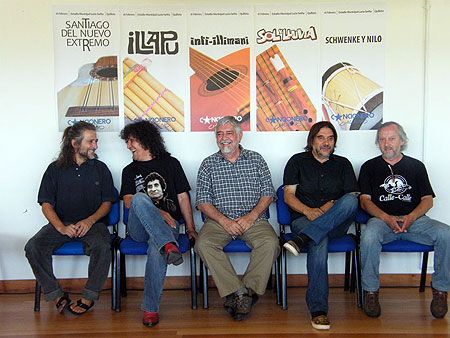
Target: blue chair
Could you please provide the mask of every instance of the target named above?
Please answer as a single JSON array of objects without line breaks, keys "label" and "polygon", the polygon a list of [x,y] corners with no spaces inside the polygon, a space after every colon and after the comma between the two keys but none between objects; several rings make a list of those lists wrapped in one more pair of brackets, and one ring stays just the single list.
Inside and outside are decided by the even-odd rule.
[{"label": "blue chair", "polygon": [[[117,286],[115,289],[116,293],[116,303],[115,312],[121,312],[121,296],[127,296],[126,277],[125,255],[147,255],[148,244],[144,242],[140,242],[134,241],[129,235],[126,227],[126,235],[123,239],[119,237],[117,242],[115,258],[117,267],[115,277],[115,282]],[[197,309],[197,291],[196,268],[196,258],[194,250],[195,240],[193,239],[189,239],[187,233],[182,233],[177,240],[180,252],[185,253],[189,251],[190,255],[191,283],[191,309]],[[127,227],[128,216],[129,210],[123,206],[123,222]],[[186,223],[182,218],[180,221],[180,225]]]},{"label": "blue chair", "polygon": [[[114,189],[115,191],[116,202],[112,206],[108,216],[109,218],[109,226],[113,226],[113,231],[110,238],[111,248],[112,279],[112,303],[111,308],[114,310],[116,306],[114,275],[115,270],[116,268],[114,250],[114,246],[115,240],[117,236],[117,228],[120,218],[120,210],[119,197],[117,189]],[[84,256],[85,254],[83,249],[82,242],[76,241],[65,243],[65,244],[58,249],[53,252],[53,256]],[[41,286],[36,279],[35,294],[35,298],[34,311],[40,311],[40,298]]]},{"label": "blue chair", "polygon": [[[206,309],[209,307],[208,302],[208,270],[206,266],[200,258],[200,279],[202,282],[203,304],[203,308]],[[245,241],[238,239],[233,239],[228,245],[223,248],[223,251],[227,253],[246,252],[251,252],[251,248],[246,245]],[[279,304],[280,300],[279,270],[278,259],[274,262],[275,268],[275,288],[276,294],[277,304]],[[272,288],[271,278],[269,278],[268,283],[268,289]],[[266,216],[268,219],[270,218],[269,209],[266,209]],[[205,215],[201,212],[202,221],[205,222]]]},{"label": "blue chair", "polygon": [[[424,292],[425,288],[426,280],[426,275],[428,262],[429,252],[434,251],[434,246],[426,245],[407,240],[395,240],[395,241],[382,245],[382,252],[410,252],[421,253],[423,254],[422,261],[421,277],[420,281],[419,292]],[[361,233],[361,225],[366,224],[371,217],[366,212],[359,208],[355,219],[356,225],[356,231],[359,237]],[[362,294],[362,288],[360,288],[361,292]]]},{"label": "blue chair", "polygon": [[[358,307],[361,307],[361,301],[359,288],[360,284],[358,271],[360,271],[359,256],[358,237],[352,234],[347,234],[339,238],[334,238],[329,240],[328,248],[328,252],[331,253],[345,252],[346,256],[344,290],[354,292],[355,288],[355,280],[356,278],[357,298],[357,303]],[[277,190],[277,196],[278,198],[276,203],[277,211],[277,219],[280,226],[280,241],[283,243],[292,239],[293,235],[285,232],[285,227],[291,224],[289,209],[284,200],[284,193],[283,186],[280,186]],[[287,311],[287,260],[286,249],[282,248],[280,257],[281,275],[281,291],[282,309]],[[351,262],[351,284],[349,289],[350,271],[350,264]],[[305,248],[302,252],[308,252]]]}]

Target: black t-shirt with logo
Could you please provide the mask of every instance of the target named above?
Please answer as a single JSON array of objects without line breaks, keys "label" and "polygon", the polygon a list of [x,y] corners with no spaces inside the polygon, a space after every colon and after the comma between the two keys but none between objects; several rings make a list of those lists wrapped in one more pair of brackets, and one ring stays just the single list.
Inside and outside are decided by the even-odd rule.
[{"label": "black t-shirt with logo", "polygon": [[125,167],[122,172],[122,184],[120,194],[121,199],[126,195],[133,195],[138,192],[146,193],[152,200],[156,207],[170,213],[173,218],[179,221],[182,216],[178,201],[177,195],[181,193],[190,191],[190,186],[180,163],[178,160],[171,156],[167,156],[160,159],[153,159],[149,161],[134,161]]},{"label": "black t-shirt with logo", "polygon": [[362,194],[370,195],[372,202],[386,213],[399,216],[408,214],[415,209],[420,202],[422,197],[429,195],[435,198],[424,164],[420,161],[405,155],[397,164],[391,165],[384,160],[381,155],[366,162],[362,165],[358,181],[360,188]]}]

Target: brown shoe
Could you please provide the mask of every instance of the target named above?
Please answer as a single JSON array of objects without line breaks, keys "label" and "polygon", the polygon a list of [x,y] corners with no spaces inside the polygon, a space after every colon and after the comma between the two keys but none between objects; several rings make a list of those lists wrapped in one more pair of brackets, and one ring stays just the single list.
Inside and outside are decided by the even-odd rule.
[{"label": "brown shoe", "polygon": [[253,303],[253,301],[252,297],[248,294],[242,294],[237,296],[236,297],[236,309],[235,318],[233,318],[237,321],[240,321],[247,317],[250,314]]},{"label": "brown shoe", "polygon": [[237,303],[237,296],[233,293],[231,294],[226,296],[226,299],[223,305],[226,311],[233,317],[235,316]]},{"label": "brown shoe", "polygon": [[311,319],[311,321],[312,327],[318,330],[329,330],[331,326],[328,318],[327,315],[320,315]]},{"label": "brown shoe", "polygon": [[372,292],[366,291],[364,291],[364,311],[366,315],[370,317],[375,318],[379,317],[381,313],[381,308],[379,302],[379,291]]},{"label": "brown shoe", "polygon": [[443,318],[446,314],[448,310],[447,299],[447,292],[437,290],[432,287],[432,293],[433,297],[432,301],[430,305],[430,310],[432,314],[435,318]]}]

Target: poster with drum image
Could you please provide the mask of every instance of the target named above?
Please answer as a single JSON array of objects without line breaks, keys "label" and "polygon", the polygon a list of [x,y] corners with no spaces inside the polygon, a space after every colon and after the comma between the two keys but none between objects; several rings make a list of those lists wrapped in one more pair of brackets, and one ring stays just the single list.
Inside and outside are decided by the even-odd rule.
[{"label": "poster with drum image", "polygon": [[382,122],[383,112],[383,88],[360,72],[358,68],[351,64],[346,62],[341,62],[330,67],[322,76],[322,87],[323,113],[326,120],[331,120],[342,129],[346,130],[377,129]]},{"label": "poster with drum image", "polygon": [[321,83],[321,100],[323,119],[331,121],[338,130],[368,130],[377,129],[383,121],[383,112],[385,69],[386,8],[385,3],[360,4],[356,3],[348,4],[341,3],[327,6],[322,8],[322,29],[320,65]]}]

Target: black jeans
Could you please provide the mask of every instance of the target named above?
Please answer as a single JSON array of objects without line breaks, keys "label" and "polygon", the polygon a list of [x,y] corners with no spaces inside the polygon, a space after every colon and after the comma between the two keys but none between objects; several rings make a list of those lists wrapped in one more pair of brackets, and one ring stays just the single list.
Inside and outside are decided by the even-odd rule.
[{"label": "black jeans", "polygon": [[81,241],[86,255],[90,256],[88,271],[88,280],[82,292],[82,297],[89,300],[97,300],[108,275],[111,257],[110,235],[105,224],[101,223],[95,223],[83,238],[71,238],[58,232],[51,223],[46,225],[28,241],[25,247],[25,254],[36,278],[43,288],[44,298],[47,302],[64,295],[57,280],[53,273],[52,258],[52,253],[63,245],[64,243],[72,241]]}]

